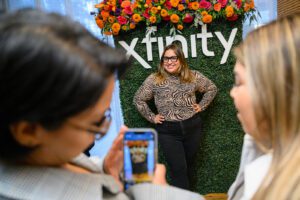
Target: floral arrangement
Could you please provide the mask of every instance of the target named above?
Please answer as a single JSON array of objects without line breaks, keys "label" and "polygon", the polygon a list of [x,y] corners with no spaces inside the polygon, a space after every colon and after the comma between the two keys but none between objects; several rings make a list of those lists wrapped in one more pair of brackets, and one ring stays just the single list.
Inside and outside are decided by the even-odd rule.
[{"label": "floral arrangement", "polygon": [[[190,26],[197,26],[211,23],[217,19],[225,19],[229,21],[235,21],[240,17],[245,15],[248,16],[256,11],[254,3],[254,0],[201,0],[197,1],[191,0],[136,0],[132,1],[128,0],[105,0],[100,3],[95,5],[99,12],[95,16],[96,23],[105,35],[117,35],[121,32],[125,32],[136,28],[137,24],[145,24],[147,27],[154,26],[164,21],[169,23],[173,32],[174,30],[179,31]],[[251,20],[255,19],[255,14],[249,19]]]}]

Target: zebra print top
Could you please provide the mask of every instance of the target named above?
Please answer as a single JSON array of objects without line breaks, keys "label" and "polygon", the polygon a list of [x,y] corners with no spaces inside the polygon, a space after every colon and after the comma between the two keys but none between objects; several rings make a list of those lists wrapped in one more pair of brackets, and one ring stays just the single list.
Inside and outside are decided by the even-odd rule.
[{"label": "zebra print top", "polygon": [[194,70],[191,70],[195,77],[195,81],[191,83],[180,83],[180,77],[173,75],[168,75],[163,83],[159,85],[155,83],[155,73],[150,74],[135,94],[134,99],[134,103],[137,109],[143,117],[152,123],[154,123],[154,119],[155,115],[149,107],[146,102],[154,98],[155,105],[159,114],[160,114],[164,117],[166,121],[181,121],[187,119],[191,117],[196,113],[193,108],[192,105],[196,103],[196,92],[203,93],[203,97],[199,103],[201,111],[205,110],[214,98],[217,92],[217,88],[215,84],[210,80],[199,72]]}]

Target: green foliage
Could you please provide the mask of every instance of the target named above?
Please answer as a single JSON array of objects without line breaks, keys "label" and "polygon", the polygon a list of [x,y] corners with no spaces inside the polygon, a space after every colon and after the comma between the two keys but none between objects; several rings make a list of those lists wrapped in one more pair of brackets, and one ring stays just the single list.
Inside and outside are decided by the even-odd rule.
[{"label": "green foliage", "polygon": [[[208,39],[208,49],[215,52],[215,57],[205,57],[202,52],[201,40],[197,39],[196,43],[197,53],[197,57],[193,59],[190,55],[190,35],[200,33],[201,27],[197,28],[193,27],[184,29],[182,32],[188,42],[189,50],[189,56],[188,63],[191,69],[198,70],[214,82],[217,86],[219,91],[216,97],[208,109],[201,113],[204,127],[204,135],[197,156],[192,179],[192,189],[201,194],[217,192],[226,192],[231,184],[234,180],[238,169],[242,144],[243,132],[236,117],[236,111],[229,93],[234,81],[233,74],[233,70],[235,59],[231,52],[226,63],[221,66],[220,62],[224,49],[214,32],[219,31],[223,34],[227,41],[233,28],[238,28],[238,32],[235,38],[233,46],[236,46],[242,39],[242,22],[240,20],[233,23],[226,21],[220,21],[208,26],[208,32],[213,32],[214,37]],[[121,101],[125,122],[129,127],[152,127],[153,125],[147,122],[138,112],[133,104],[133,98],[136,91],[149,74],[156,71],[159,61],[158,48],[157,43],[152,43],[153,51],[153,62],[148,62],[153,68],[149,69],[145,69],[134,59],[132,66],[128,72],[125,79],[120,81],[121,93]],[[146,60],[147,56],[146,45],[141,42],[145,35],[145,30],[140,28],[132,33],[115,37],[115,41],[116,47],[120,47],[117,41],[124,40],[129,46],[132,38],[139,38],[135,51]],[[155,37],[165,36],[169,34],[169,30],[165,25],[161,25],[156,33]],[[155,109],[153,102],[149,102],[152,109]],[[164,161],[160,152],[160,161]]]}]

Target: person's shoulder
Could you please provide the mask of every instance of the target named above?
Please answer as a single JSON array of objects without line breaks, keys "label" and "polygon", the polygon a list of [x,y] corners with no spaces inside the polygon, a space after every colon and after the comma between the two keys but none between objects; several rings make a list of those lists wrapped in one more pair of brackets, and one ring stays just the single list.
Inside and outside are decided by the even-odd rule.
[{"label": "person's shoulder", "polygon": [[193,74],[198,75],[202,75],[202,73],[200,71],[196,70],[190,70]]},{"label": "person's shoulder", "polygon": [[146,81],[151,81],[151,82],[155,80],[157,76],[157,73],[151,73],[146,79]]},{"label": "person's shoulder", "polygon": [[203,77],[203,75],[200,71],[196,70],[190,70],[193,75],[197,78],[199,78]]}]

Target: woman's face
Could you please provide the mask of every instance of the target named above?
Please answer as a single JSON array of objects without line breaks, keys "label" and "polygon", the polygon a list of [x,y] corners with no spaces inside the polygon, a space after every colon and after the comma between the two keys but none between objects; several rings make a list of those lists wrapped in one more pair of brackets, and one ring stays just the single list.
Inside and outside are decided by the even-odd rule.
[{"label": "woman's face", "polygon": [[99,99],[95,106],[92,107],[68,119],[59,129],[53,130],[48,130],[39,125],[38,129],[39,133],[40,146],[30,154],[27,160],[30,164],[49,165],[61,165],[66,163],[78,155],[90,146],[94,141],[95,135],[87,130],[94,130],[98,121],[104,117],[105,111],[109,108],[114,86],[114,80],[113,75],[109,81],[107,88]]},{"label": "woman's face", "polygon": [[237,62],[234,68],[235,79],[235,83],[234,87],[230,90],[230,95],[233,99],[236,108],[238,112],[237,111],[237,116],[242,125],[244,131],[247,133],[251,134],[255,127],[255,124],[254,111],[249,90],[247,83],[246,74],[246,70],[244,66],[238,62]]},{"label": "woman's face", "polygon": [[166,51],[163,58],[163,66],[166,71],[171,74],[175,74],[179,72],[180,64],[180,62],[176,54],[175,53],[172,49],[170,49]]}]

